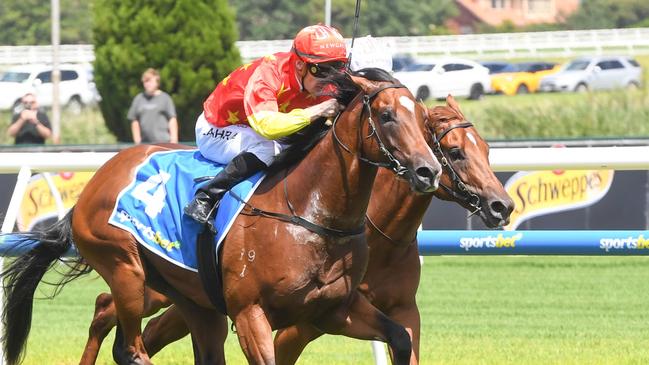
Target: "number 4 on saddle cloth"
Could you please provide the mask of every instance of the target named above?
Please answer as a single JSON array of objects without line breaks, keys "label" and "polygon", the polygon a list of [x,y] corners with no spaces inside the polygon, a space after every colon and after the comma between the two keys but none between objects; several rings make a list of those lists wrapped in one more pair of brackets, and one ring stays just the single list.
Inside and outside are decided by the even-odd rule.
[{"label": "number 4 on saddle cloth", "polygon": [[[130,232],[144,247],[161,257],[179,266],[192,271],[198,271],[198,260],[196,246],[197,237],[206,227],[183,214],[183,208],[194,196],[197,189],[208,181],[194,182],[197,178],[214,176],[224,167],[204,158],[198,150],[173,150],[154,153],[137,168],[135,178],[119,195],[114,209],[109,220],[110,224]],[[264,178],[262,171],[236,185],[232,191],[224,196],[214,219],[214,225],[218,232],[214,238],[216,248],[213,252],[218,253],[218,248],[238,214],[243,208],[243,203],[232,195],[234,194],[246,202]]]}]

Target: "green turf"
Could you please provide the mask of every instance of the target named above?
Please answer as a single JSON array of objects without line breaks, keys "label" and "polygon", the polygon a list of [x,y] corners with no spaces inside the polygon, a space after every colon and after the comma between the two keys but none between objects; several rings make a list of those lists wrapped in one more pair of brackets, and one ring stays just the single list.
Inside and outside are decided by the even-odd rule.
[{"label": "green turf", "polygon": [[[418,298],[423,318],[421,364],[644,364],[649,362],[647,327],[649,323],[649,258],[631,257],[604,258],[590,257],[427,257],[425,261]],[[85,278],[73,283],[53,300],[36,301],[34,321],[25,364],[73,364],[77,362],[84,344],[95,294],[105,287],[102,280]],[[372,364],[370,345],[364,342],[328,336],[310,345],[299,364]],[[190,344],[186,339],[167,348],[154,359],[157,364],[191,364]],[[229,364],[244,364],[243,358],[236,342],[236,336],[231,333],[226,344]],[[111,364],[110,346],[105,346],[98,364]]]}]

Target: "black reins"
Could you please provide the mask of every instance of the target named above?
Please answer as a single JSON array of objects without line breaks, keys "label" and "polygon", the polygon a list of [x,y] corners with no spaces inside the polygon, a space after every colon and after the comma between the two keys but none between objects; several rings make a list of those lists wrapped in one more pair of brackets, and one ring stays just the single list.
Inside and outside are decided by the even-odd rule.
[{"label": "black reins", "polygon": [[[365,138],[375,137],[380,150],[387,158],[390,162],[378,162],[370,160],[358,154],[358,159],[363,162],[374,166],[387,168],[394,172],[398,176],[402,176],[406,174],[408,169],[401,164],[387,148],[377,132],[375,124],[372,118],[371,104],[373,100],[381,91],[392,88],[407,88],[403,85],[399,84],[389,84],[381,87],[375,90],[370,94],[366,94],[362,96],[363,108],[361,111],[359,118],[359,122],[362,122],[364,113],[367,108],[368,115],[368,123],[370,127],[370,134]],[[335,140],[343,149],[351,154],[354,154],[337,136],[335,128],[338,118],[337,116],[332,125],[332,132]]]},{"label": "black reins", "polygon": [[[438,137],[433,131],[434,152],[443,167],[447,170],[451,178],[453,185],[458,191],[451,188],[440,182],[439,187],[455,199],[466,204],[472,208],[472,212],[467,216],[470,217],[481,211],[481,201],[478,195],[471,192],[454,169],[446,157],[441,147],[440,141],[451,131],[457,128],[465,128],[474,127],[471,122],[466,121],[451,126],[441,132]],[[378,227],[366,213],[366,220],[371,228],[376,231],[387,240],[394,245],[398,246],[409,245],[416,242],[416,238],[403,241],[398,241],[389,236]]]},{"label": "black reins", "polygon": [[[351,230],[339,230],[319,225],[297,215],[289,199],[288,193],[287,176],[286,174],[283,180],[285,201],[291,214],[286,214],[266,211],[255,207],[245,201],[233,191],[229,191],[230,195],[250,209],[250,214],[271,218],[298,225],[312,232],[320,235],[341,238],[357,235],[363,233],[365,229],[365,222],[360,226]],[[375,162],[364,158],[360,156],[357,157],[365,162],[376,166],[389,168],[398,175],[402,175],[407,171],[391,153],[387,149],[377,132],[373,121],[371,117],[371,102],[381,91],[391,88],[405,88],[405,86],[398,84],[391,84],[379,88],[368,95],[363,95],[363,108],[360,114],[359,122],[362,122],[363,112],[368,109],[368,119],[371,130],[370,134],[367,138],[374,135],[376,139],[380,149],[386,156],[390,162],[386,163]],[[335,132],[335,126],[342,112],[335,119],[332,125],[332,131],[334,138],[344,149],[353,154],[354,153],[341,142]]]},{"label": "black reins", "polygon": [[478,195],[470,191],[466,185],[450,163],[441,147],[441,140],[451,131],[457,128],[465,128],[474,127],[471,122],[466,121],[451,126],[441,132],[438,137],[434,132],[433,135],[433,140],[434,146],[433,151],[441,164],[443,168],[447,170],[450,176],[454,189],[440,182],[439,187],[456,200],[462,202],[471,207],[470,217],[481,211],[481,201]]}]

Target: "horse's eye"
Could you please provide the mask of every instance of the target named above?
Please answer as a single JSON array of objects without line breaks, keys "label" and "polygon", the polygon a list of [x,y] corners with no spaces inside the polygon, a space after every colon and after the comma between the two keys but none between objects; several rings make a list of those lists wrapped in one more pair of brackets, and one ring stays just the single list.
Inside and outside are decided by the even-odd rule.
[{"label": "horse's eye", "polygon": [[448,154],[451,160],[456,161],[460,160],[464,160],[465,158],[463,151],[459,148],[455,147],[448,150]]},{"label": "horse's eye", "polygon": [[385,111],[380,114],[380,122],[382,123],[386,123],[394,120],[391,112],[389,111]]}]

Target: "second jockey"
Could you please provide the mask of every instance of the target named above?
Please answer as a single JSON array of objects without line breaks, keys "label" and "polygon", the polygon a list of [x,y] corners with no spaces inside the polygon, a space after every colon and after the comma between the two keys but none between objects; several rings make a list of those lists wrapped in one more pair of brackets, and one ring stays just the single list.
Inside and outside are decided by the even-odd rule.
[{"label": "second jockey", "polygon": [[340,105],[333,98],[316,96],[321,86],[319,80],[334,71],[343,69],[347,60],[346,46],[343,37],[336,29],[323,25],[314,25],[302,29],[295,37],[291,51],[266,56],[238,68],[220,82],[204,103],[203,112],[198,118],[195,129],[197,146],[204,157],[212,161],[227,165],[214,178],[196,192],[195,197],[184,209],[185,214],[201,223],[206,223],[213,214],[222,196],[235,185],[271,164],[275,156],[282,150],[282,145],[274,140],[295,133],[320,117],[334,117],[340,110]]}]

